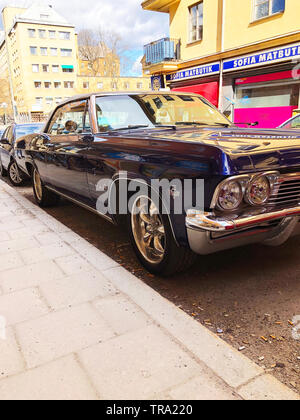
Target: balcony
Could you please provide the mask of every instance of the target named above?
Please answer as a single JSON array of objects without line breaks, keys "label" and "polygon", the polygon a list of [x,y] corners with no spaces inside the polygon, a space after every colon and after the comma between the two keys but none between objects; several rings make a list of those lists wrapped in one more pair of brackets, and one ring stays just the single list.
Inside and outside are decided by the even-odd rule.
[{"label": "balcony", "polygon": [[181,44],[180,40],[173,39],[169,38],[164,38],[159,40],[145,46],[144,49],[145,61],[147,66],[164,63],[173,62],[179,61],[181,57]]}]

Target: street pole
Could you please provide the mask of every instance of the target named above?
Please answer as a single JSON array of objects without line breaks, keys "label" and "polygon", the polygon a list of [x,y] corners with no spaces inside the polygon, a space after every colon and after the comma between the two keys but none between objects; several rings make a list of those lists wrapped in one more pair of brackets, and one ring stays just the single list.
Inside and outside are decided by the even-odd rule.
[{"label": "street pole", "polygon": [[[223,111],[223,59],[221,59],[220,62],[220,71],[219,90],[219,109],[222,113]],[[221,53],[225,52],[224,51],[224,44],[225,32],[226,6],[226,0],[222,0],[222,22],[221,41]]]}]

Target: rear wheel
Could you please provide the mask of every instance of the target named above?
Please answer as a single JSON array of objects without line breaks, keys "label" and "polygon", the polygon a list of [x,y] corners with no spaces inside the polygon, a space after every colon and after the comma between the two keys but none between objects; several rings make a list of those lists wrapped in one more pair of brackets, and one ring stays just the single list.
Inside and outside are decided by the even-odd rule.
[{"label": "rear wheel", "polygon": [[6,177],[7,175],[7,170],[4,169],[1,158],[0,156],[0,177]]},{"label": "rear wheel", "polygon": [[18,167],[17,163],[14,161],[13,161],[9,164],[8,171],[8,177],[11,184],[17,187],[20,186],[24,185],[25,181],[24,176]]},{"label": "rear wheel", "polygon": [[142,264],[149,272],[167,277],[186,270],[195,262],[196,256],[190,249],[177,246],[175,241],[168,217],[160,214],[155,203],[147,196],[141,195],[135,201],[132,206],[131,213],[128,217],[129,232],[133,246],[138,258]]},{"label": "rear wheel", "polygon": [[33,190],[34,194],[37,204],[41,207],[47,207],[54,206],[59,203],[60,198],[59,196],[51,191],[48,190],[43,184],[40,176],[36,168],[33,171]]}]

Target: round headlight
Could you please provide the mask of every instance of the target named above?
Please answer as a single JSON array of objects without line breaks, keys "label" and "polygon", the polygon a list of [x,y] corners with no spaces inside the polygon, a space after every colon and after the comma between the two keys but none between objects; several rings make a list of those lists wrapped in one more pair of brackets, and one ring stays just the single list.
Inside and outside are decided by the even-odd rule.
[{"label": "round headlight", "polygon": [[242,188],[239,182],[234,181],[230,181],[223,186],[219,194],[219,198],[218,202],[220,207],[225,210],[233,210],[237,209],[240,205],[243,199],[243,193]]},{"label": "round headlight", "polygon": [[262,205],[266,203],[269,199],[270,198],[271,190],[270,183],[267,177],[263,176],[262,176],[255,178],[250,184],[247,191],[246,197],[249,203],[254,206],[258,205]]}]

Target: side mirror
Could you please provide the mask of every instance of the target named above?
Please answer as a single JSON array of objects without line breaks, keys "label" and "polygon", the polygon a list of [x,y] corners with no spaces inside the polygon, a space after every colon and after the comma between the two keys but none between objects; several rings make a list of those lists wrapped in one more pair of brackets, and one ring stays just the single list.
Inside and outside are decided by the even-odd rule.
[{"label": "side mirror", "polygon": [[4,138],[0,140],[0,144],[5,145],[9,145],[10,144],[8,140],[9,139]]}]

